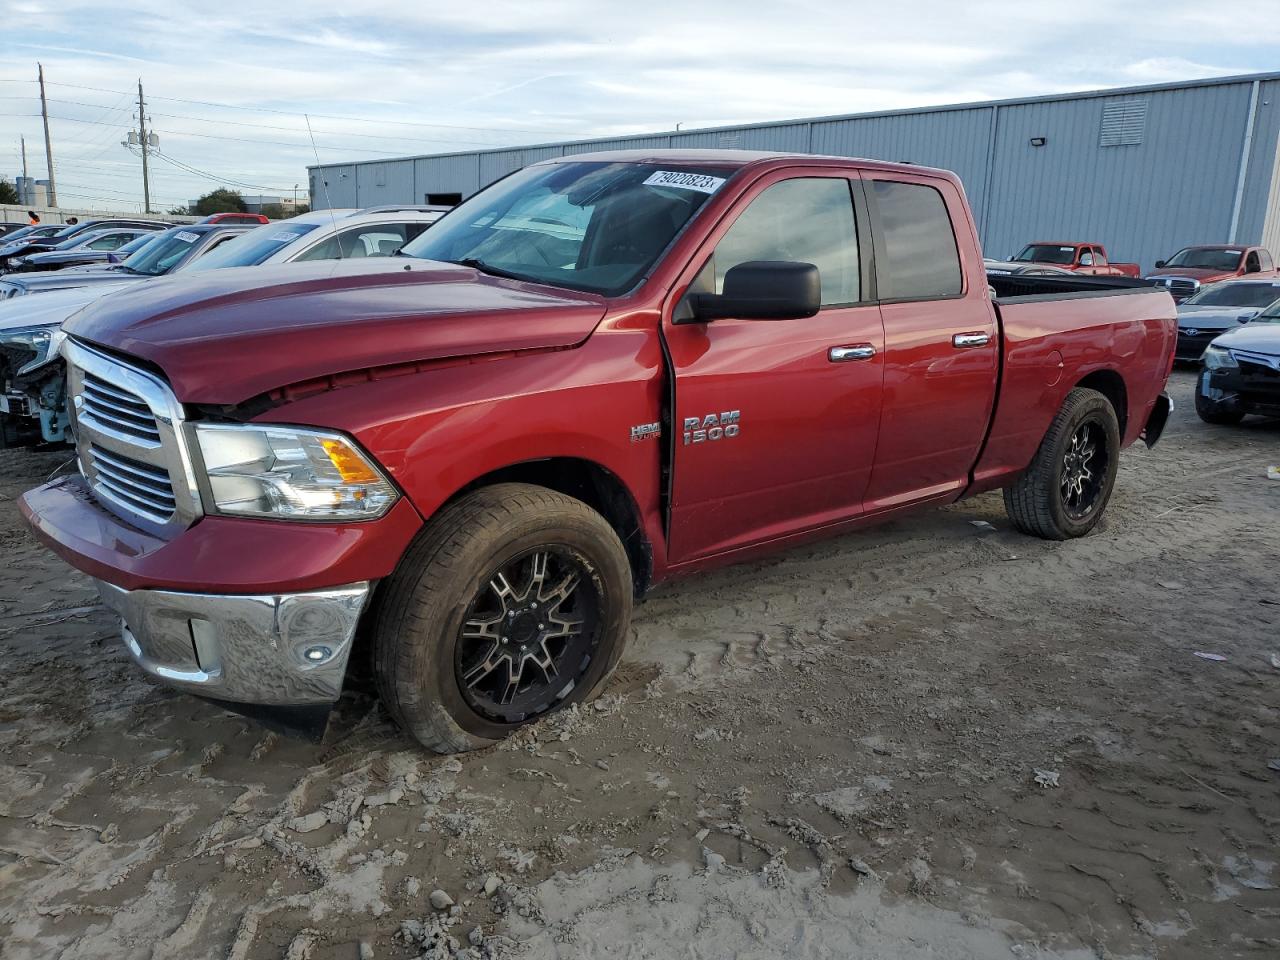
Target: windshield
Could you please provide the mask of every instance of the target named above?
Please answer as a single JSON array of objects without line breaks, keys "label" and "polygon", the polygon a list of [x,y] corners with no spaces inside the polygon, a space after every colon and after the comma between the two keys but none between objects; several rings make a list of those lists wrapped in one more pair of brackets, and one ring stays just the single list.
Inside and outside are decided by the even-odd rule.
[{"label": "windshield", "polygon": [[402,255],[468,265],[492,274],[610,295],[620,294],[637,284],[702,205],[721,187],[734,170],[719,167],[664,169],[661,163],[630,163],[581,161],[530,167],[496,183],[458,207],[402,250]]},{"label": "windshield", "polygon": [[77,248],[92,241],[108,232],[104,230],[90,231],[78,234],[61,241],[49,249],[52,250],[69,250]]},{"label": "windshield", "polygon": [[318,223],[284,223],[263,225],[226,242],[191,265],[191,271],[260,264],[287,245],[317,228]]},{"label": "windshield", "polygon": [[1250,323],[1266,322],[1267,323],[1280,323],[1280,298],[1267,307],[1267,309],[1253,318]]},{"label": "windshield", "polygon": [[1070,245],[1046,244],[1029,244],[1013,259],[1019,262],[1033,262],[1059,264],[1074,264],[1076,247]]},{"label": "windshield", "polygon": [[1280,283],[1226,283],[1209,286],[1185,301],[1183,305],[1245,307],[1265,307],[1280,297]]},{"label": "windshield", "polygon": [[1239,266],[1242,249],[1185,248],[1177,253],[1165,263],[1165,268],[1182,268],[1205,269],[1224,271],[1235,271]]},{"label": "windshield", "polygon": [[120,259],[125,258],[140,250],[149,243],[164,234],[153,233],[149,232],[139,236],[110,253]]},{"label": "windshield", "polygon": [[202,234],[181,228],[167,231],[154,238],[156,241],[129,258],[124,268],[129,272],[150,276],[158,276],[168,272],[191,250]]}]

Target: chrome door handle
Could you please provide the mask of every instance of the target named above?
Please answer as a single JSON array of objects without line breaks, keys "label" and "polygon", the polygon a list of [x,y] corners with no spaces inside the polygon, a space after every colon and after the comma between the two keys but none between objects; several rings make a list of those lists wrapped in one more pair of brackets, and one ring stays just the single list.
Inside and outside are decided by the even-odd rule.
[{"label": "chrome door handle", "polygon": [[990,334],[983,332],[972,332],[956,334],[952,338],[954,346],[958,348],[969,348],[986,346],[990,341]]},{"label": "chrome door handle", "polygon": [[830,348],[828,355],[830,362],[841,362],[872,359],[875,355],[876,351],[874,346],[867,344],[862,345]]}]

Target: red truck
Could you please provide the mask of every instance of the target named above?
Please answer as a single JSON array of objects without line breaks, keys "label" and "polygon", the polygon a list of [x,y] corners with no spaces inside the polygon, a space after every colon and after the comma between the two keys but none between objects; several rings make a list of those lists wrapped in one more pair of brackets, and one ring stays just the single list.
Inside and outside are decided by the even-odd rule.
[{"label": "red truck", "polygon": [[1089,242],[1069,242],[1037,241],[1028,244],[1012,259],[1016,261],[1049,264],[1075,273],[1096,276],[1139,277],[1141,267],[1136,263],[1110,263],[1105,248],[1101,244]]},{"label": "red truck", "polygon": [[97,582],[136,663],[161,682],[277,722],[321,731],[357,644],[367,644],[382,699],[410,735],[439,752],[483,747],[548,711],[595,696],[621,657],[634,600],[665,579],[739,561],[999,487],[1016,528],[1052,540],[1086,535],[1104,514],[1125,445],[1156,442],[1165,423],[1176,327],[1171,297],[1148,286],[1087,290],[1086,278],[987,277],[960,181],[950,172],[860,160],[723,151],[628,151],[552,159],[506,177],[453,210],[393,259],[314,263],[167,278],[100,299],[67,322],[66,356],[80,472],[27,492],[20,506],[40,539]]},{"label": "red truck", "polygon": [[1272,257],[1267,249],[1259,246],[1237,245],[1200,245],[1181,249],[1167,260],[1156,261],[1156,269],[1144,277],[1166,288],[1178,303],[1196,294],[1203,285],[1223,280],[1250,275],[1271,276],[1278,275]]}]

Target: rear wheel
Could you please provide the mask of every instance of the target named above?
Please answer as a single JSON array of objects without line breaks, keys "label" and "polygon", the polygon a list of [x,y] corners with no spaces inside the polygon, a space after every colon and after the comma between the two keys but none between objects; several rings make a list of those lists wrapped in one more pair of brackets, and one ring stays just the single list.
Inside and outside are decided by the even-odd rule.
[{"label": "rear wheel", "polygon": [[1076,388],[1068,395],[1046,434],[1029,468],[1004,493],[1006,511],[1021,532],[1048,539],[1062,540],[1086,535],[1099,522],[1111,495],[1118,469],[1120,440],[1118,420],[1109,400],[1099,392],[1085,388]]},{"label": "rear wheel", "polygon": [[420,535],[380,592],[374,623],[375,663],[380,694],[397,721],[422,744],[439,752],[454,752],[487,746],[547,712],[597,695],[621,657],[631,612],[633,585],[625,549],[605,519],[579,500],[542,488],[519,484],[500,484],[470,493],[444,509]]}]

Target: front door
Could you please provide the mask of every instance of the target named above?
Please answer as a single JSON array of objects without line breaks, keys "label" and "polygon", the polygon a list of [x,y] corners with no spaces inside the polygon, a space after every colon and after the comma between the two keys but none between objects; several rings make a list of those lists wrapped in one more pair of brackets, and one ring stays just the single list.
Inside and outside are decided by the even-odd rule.
[{"label": "front door", "polygon": [[872,300],[869,237],[862,198],[856,173],[820,169],[779,171],[762,178],[709,238],[690,267],[690,292],[720,292],[725,272],[736,264],[758,260],[812,262],[820,271],[823,307],[815,317],[780,321],[725,319],[707,323],[672,324],[668,314],[663,327],[675,375],[675,448],[669,545],[672,564],[704,557],[856,515],[872,468],[880,413],[883,335],[879,309]]}]

